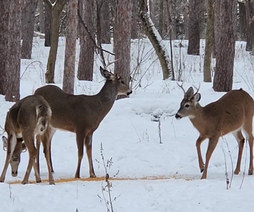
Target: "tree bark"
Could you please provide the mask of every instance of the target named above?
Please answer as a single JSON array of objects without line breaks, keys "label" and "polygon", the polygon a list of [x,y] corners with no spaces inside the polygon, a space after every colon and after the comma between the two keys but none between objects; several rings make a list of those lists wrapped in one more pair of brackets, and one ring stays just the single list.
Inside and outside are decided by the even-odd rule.
[{"label": "tree bark", "polygon": [[8,50],[7,57],[8,59],[6,63],[7,76],[5,100],[8,101],[15,102],[19,100],[20,99],[20,95],[19,91],[20,87],[20,65],[21,47],[20,43],[21,39],[21,4],[20,0],[13,0],[11,1],[10,2],[10,9],[8,31]]},{"label": "tree bark", "polygon": [[[45,16],[45,25],[44,23],[45,29],[45,41],[44,46],[49,47],[51,46],[51,33],[52,25],[51,27],[52,21],[52,5],[48,3],[45,2],[49,0],[44,0]],[[55,2],[54,0],[51,2]]]},{"label": "tree bark", "polygon": [[10,2],[10,1],[4,2],[6,1],[0,1],[0,21],[1,19],[0,26],[0,68],[0,94],[5,95],[6,91],[7,70],[8,70],[6,66],[8,55],[7,56],[8,50],[8,28],[9,16],[10,8],[9,10]]},{"label": "tree bark", "polygon": [[95,21],[96,7],[95,3],[97,3],[93,0],[85,0],[82,7],[83,9],[81,14],[84,13],[84,15],[83,19],[86,25],[87,29],[88,30],[84,29],[81,25],[80,44],[80,51],[78,69],[78,79],[81,80],[87,80],[92,81],[93,79],[94,54],[94,52],[95,47],[93,40],[95,40]]},{"label": "tree bark", "polygon": [[64,67],[63,86],[63,90],[68,93],[74,93],[74,86],[75,66],[76,45],[77,32],[77,28],[78,18],[77,14],[78,4],[78,0],[69,0],[67,7],[67,16],[66,31],[66,35],[65,56]]},{"label": "tree bark", "polygon": [[[111,0],[97,0],[97,20],[99,20],[97,27],[98,27],[97,30],[98,39],[100,43],[110,44],[111,42],[110,22],[110,1]],[[99,38],[100,36],[100,40]],[[99,32],[101,33],[98,33]]]},{"label": "tree bark", "polygon": [[162,42],[163,42],[161,37],[160,35],[154,26],[154,25],[147,11],[147,5],[146,0],[141,0],[140,7],[140,16],[142,24],[144,28],[145,32],[149,39],[155,50],[161,65],[162,70],[163,74],[163,79],[167,79],[172,75],[170,65],[170,58],[166,49]]},{"label": "tree bark", "polygon": [[132,1],[126,0],[119,0],[116,6],[116,17],[114,27],[114,42],[115,60],[117,60],[115,63],[115,73],[119,74],[123,79],[126,83],[129,83],[130,77],[130,64],[131,54],[130,50],[131,46],[131,25],[132,5]]},{"label": "tree bark", "polygon": [[201,11],[201,1],[204,1],[202,0],[190,0],[189,7],[190,7],[189,12],[189,40],[187,53],[193,55],[199,55],[200,53],[200,29]]},{"label": "tree bark", "polygon": [[[52,20],[51,27],[52,25],[51,36],[51,45],[48,58],[47,65],[47,69],[45,75],[46,83],[54,83],[54,75],[56,59],[58,46],[58,42],[60,23],[60,15],[67,0],[58,0],[54,3],[56,4],[51,5],[52,9]],[[52,3],[48,0],[44,0],[44,1],[48,5]]]},{"label": "tree bark", "polygon": [[34,33],[35,13],[36,8],[37,4],[37,0],[25,0],[24,3],[23,11],[22,16],[22,35],[21,33],[22,38],[21,57],[23,59],[31,59],[32,52],[32,48]]},{"label": "tree bark", "polygon": [[213,48],[214,42],[214,0],[209,0],[208,3],[208,17],[207,24],[206,39],[205,48],[204,67],[204,72],[203,70],[204,76],[204,82],[211,82],[211,60]]},{"label": "tree bark", "polygon": [[44,4],[42,0],[38,0],[38,4],[39,14],[40,12],[39,17],[39,25],[40,31],[41,33],[45,33],[45,13]]},{"label": "tree bark", "polygon": [[226,92],[232,90],[234,61],[236,33],[235,29],[236,23],[236,7],[237,3],[236,0],[232,1],[233,0],[226,0],[222,1],[218,0],[215,0],[215,4],[219,4],[220,10],[219,16],[215,9],[215,18],[220,20],[220,27],[216,28],[217,34],[217,38],[216,42],[218,42],[217,46],[216,62],[216,66],[213,84],[214,91],[221,91]]}]

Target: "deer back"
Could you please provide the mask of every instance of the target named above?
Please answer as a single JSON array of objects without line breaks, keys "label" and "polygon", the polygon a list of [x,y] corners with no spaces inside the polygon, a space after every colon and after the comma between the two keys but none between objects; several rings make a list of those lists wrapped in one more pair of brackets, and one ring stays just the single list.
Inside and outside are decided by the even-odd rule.
[{"label": "deer back", "polygon": [[35,91],[35,94],[43,96],[49,104],[52,110],[52,116],[51,125],[54,127],[73,132],[77,132],[77,128],[85,128],[92,131],[96,129],[101,121],[109,111],[113,105],[118,95],[129,95],[131,92],[131,90],[127,84],[123,82],[122,78],[117,75],[107,71],[107,70],[101,68],[101,72],[102,76],[106,79],[106,81],[100,92],[95,95],[75,95],[66,93],[62,90],[56,86],[49,85],[39,88]]}]

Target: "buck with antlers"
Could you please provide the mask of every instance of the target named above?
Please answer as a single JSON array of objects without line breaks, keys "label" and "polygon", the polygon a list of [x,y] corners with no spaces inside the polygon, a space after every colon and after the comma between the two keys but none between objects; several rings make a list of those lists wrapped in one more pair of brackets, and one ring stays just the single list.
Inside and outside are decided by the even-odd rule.
[{"label": "buck with antlers", "polygon": [[27,147],[29,154],[29,158],[27,167],[25,175],[23,179],[22,184],[28,183],[28,179],[33,166],[35,172],[36,182],[41,182],[40,176],[38,172],[38,169],[35,158],[36,160],[37,151],[35,147],[34,140],[36,136],[38,140],[40,136],[44,146],[45,151],[45,155],[48,167],[49,183],[54,185],[54,181],[50,165],[50,156],[49,147],[46,141],[48,141],[46,131],[49,125],[50,118],[52,113],[49,105],[42,96],[31,95],[24,98],[12,106],[7,114],[5,124],[5,131],[7,132],[8,138],[3,137],[4,147],[6,147],[6,158],[3,170],[0,178],[0,182],[4,182],[7,169],[10,163],[12,170],[12,176],[17,176],[18,172],[18,168],[20,161],[20,155],[23,150]]},{"label": "buck with antlers", "polygon": [[128,85],[123,81],[121,77],[106,70],[100,67],[101,75],[107,80],[98,94],[89,96],[90,95],[74,95],[66,93],[58,87],[52,85],[48,85],[40,88],[35,91],[35,94],[43,96],[49,104],[52,110],[52,116],[49,129],[49,136],[50,143],[56,129],[61,129],[76,133],[76,142],[78,150],[78,161],[75,178],[80,178],[80,168],[83,155],[83,149],[85,144],[89,165],[89,169],[90,177],[96,177],[93,166],[92,157],[92,137],[95,130],[96,130],[103,119],[112,107],[118,95],[128,95],[132,92]]},{"label": "buck with antlers", "polygon": [[[198,130],[200,134],[196,142],[199,166],[201,173],[203,172],[201,179],[207,179],[207,171],[210,159],[220,137],[231,132],[238,142],[239,146],[238,158],[236,167],[234,173],[237,174],[240,172],[240,168],[244,142],[244,138],[241,131],[243,131],[249,143],[250,153],[250,158],[248,174],[253,175],[253,145],[252,124],[254,105],[252,97],[242,89],[229,91],[218,100],[203,107],[198,103],[201,97],[201,93],[198,93],[199,89],[194,93],[194,90],[191,86],[186,93],[181,84],[181,87],[184,92],[184,97],[180,104],[180,108],[175,116],[178,120],[184,117],[188,117],[196,129]],[[206,160],[204,165],[201,153],[200,145],[207,137],[209,140],[206,156]]]}]

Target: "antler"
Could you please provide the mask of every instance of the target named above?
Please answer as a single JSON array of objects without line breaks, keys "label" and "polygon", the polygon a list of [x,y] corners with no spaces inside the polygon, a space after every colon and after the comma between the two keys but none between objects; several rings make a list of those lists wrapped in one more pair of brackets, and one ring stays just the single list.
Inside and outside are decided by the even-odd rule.
[{"label": "antler", "polygon": [[119,60],[119,58],[115,60],[111,61],[109,61],[109,56],[108,54],[107,61],[108,62],[105,66],[105,70],[106,69],[112,64]]},{"label": "antler", "polygon": [[177,82],[177,85],[183,90],[184,94],[184,96],[186,92],[184,88],[183,87],[183,81],[181,85]]}]

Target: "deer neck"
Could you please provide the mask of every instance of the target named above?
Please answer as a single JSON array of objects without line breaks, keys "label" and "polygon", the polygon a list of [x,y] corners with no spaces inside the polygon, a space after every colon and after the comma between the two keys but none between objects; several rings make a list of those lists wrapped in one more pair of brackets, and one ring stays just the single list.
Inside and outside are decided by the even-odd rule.
[{"label": "deer neck", "polygon": [[102,104],[103,104],[105,109],[107,110],[111,108],[113,106],[114,102],[116,99],[118,94],[117,89],[113,82],[108,80],[107,80],[104,85],[100,91],[97,95],[97,96]]},{"label": "deer neck", "polygon": [[205,126],[205,119],[204,108],[198,103],[197,102],[195,109],[195,111],[192,116],[189,116],[189,118],[192,123],[197,130],[200,131],[200,127],[203,126],[201,127]]}]

